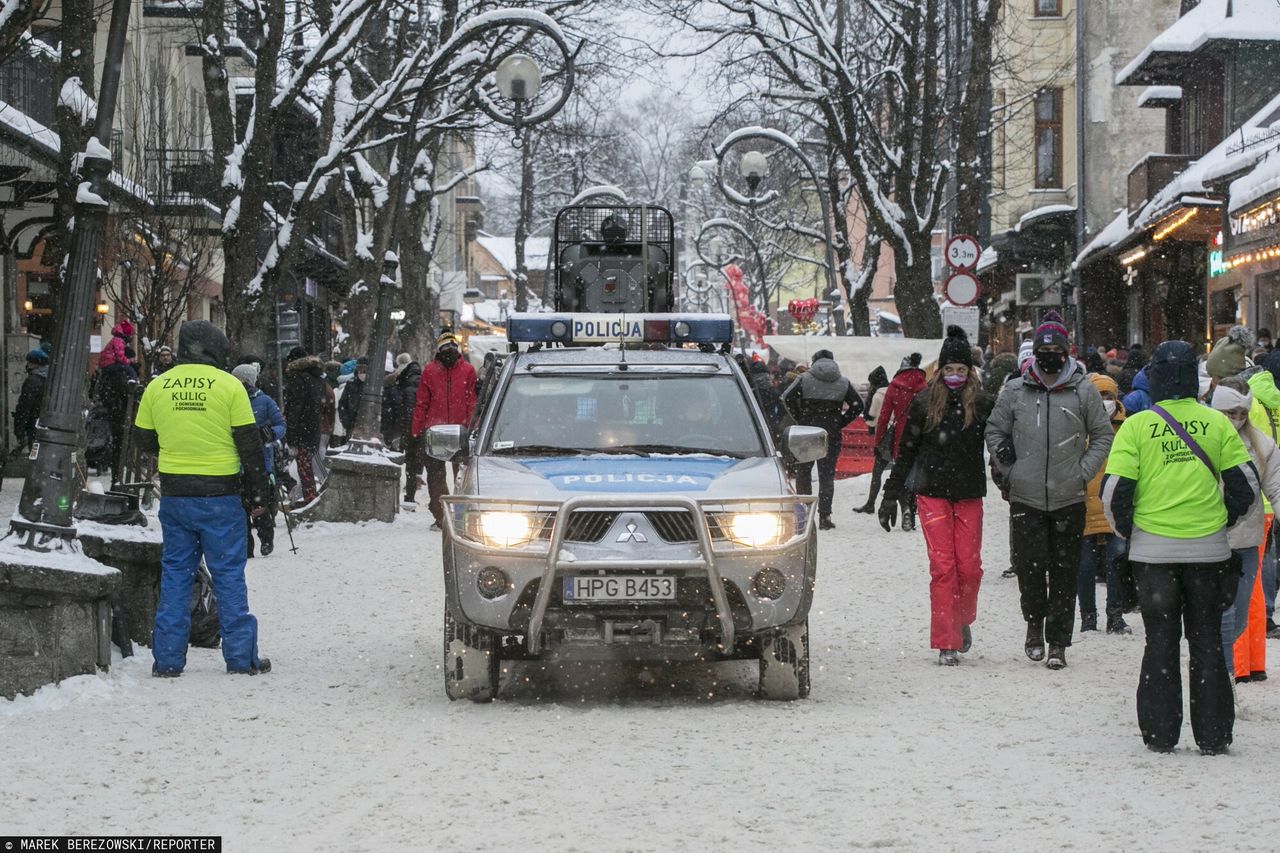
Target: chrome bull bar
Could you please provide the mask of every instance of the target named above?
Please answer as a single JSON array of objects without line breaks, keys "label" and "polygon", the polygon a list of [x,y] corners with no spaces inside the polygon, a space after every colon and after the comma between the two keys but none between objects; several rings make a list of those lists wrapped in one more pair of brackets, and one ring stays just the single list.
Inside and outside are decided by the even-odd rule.
[{"label": "chrome bull bar", "polygon": [[[814,496],[784,495],[754,498],[696,499],[684,496],[646,496],[638,501],[635,495],[611,497],[592,494],[572,496],[562,502],[524,499],[506,500],[475,496],[454,495],[441,498],[449,510],[444,513],[444,533],[450,542],[472,552],[494,554],[512,554],[514,550],[483,545],[458,535],[454,522],[451,504],[482,504],[557,508],[550,541],[545,553],[546,562],[530,616],[526,646],[534,655],[540,651],[543,625],[558,571],[619,569],[625,565],[615,560],[559,560],[569,519],[577,509],[613,509],[642,511],[652,509],[682,509],[690,512],[703,560],[627,560],[624,568],[647,570],[676,570],[705,572],[721,629],[723,646],[731,648],[735,639],[735,628],[723,579],[718,568],[705,507],[760,503],[774,505],[781,503],[801,503],[807,505],[805,524],[786,541],[773,546],[726,549],[726,553],[742,552],[765,553],[787,550],[798,540],[808,538],[815,523]],[[530,557],[543,557],[543,549],[537,546],[522,553]]]},{"label": "chrome bull bar", "polygon": [[[562,505],[554,525],[546,564],[530,616],[527,643],[528,650],[535,654],[540,651],[542,628],[558,571],[620,568],[618,561],[561,561],[559,557],[571,514],[578,509],[637,508],[636,496],[612,497],[581,495],[568,498]],[[626,562],[625,567],[644,570],[672,569],[705,571],[721,628],[723,645],[730,649],[734,642],[734,623],[723,580],[717,569],[715,554],[705,516],[696,500],[682,496],[644,498],[643,509],[684,509],[691,514],[704,560],[635,560]]]}]

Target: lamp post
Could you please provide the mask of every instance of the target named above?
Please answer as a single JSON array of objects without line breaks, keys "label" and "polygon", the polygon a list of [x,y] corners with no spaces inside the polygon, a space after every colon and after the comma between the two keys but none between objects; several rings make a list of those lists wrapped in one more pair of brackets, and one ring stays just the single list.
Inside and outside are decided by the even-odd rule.
[{"label": "lamp post", "polygon": [[33,450],[35,458],[23,488],[18,515],[11,521],[11,531],[19,534],[21,546],[38,550],[63,549],[75,535],[71,512],[79,479],[76,461],[81,442],[89,349],[89,329],[94,317],[99,250],[108,215],[107,193],[112,164],[110,150],[104,144],[111,136],[131,4],[130,0],[114,0],[107,40],[93,137],[86,148],[75,206],[75,225],[66,267],[61,315],[55,330],[50,370]]},{"label": "lamp post", "polygon": [[541,85],[542,71],[535,60],[525,54],[512,54],[502,60],[495,71],[495,82],[500,94],[513,105],[507,113],[483,92],[477,93],[478,106],[490,118],[515,130],[518,144],[521,129],[546,121],[559,112],[571,93],[573,85],[573,54],[555,22],[546,15],[526,10],[514,11],[486,13],[484,23],[471,28],[453,42],[451,49],[437,55],[422,76],[424,82],[414,98],[405,133],[400,139],[393,159],[400,167],[393,192],[389,247],[385,255],[375,312],[374,332],[369,345],[367,377],[362,389],[356,423],[353,429],[349,453],[360,454],[380,453],[383,449],[379,428],[390,312],[397,284],[399,234],[405,194],[415,153],[418,126],[428,103],[430,90],[425,81],[436,79],[466,48],[495,30],[506,27],[518,27],[546,35],[554,42],[563,59],[565,79],[558,98],[537,112],[529,112],[529,107]]},{"label": "lamp post", "polygon": [[[725,229],[739,236],[752,250],[758,272],[760,285],[758,290],[759,306],[767,316],[769,312],[770,294],[766,279],[766,269],[758,245],[747,230],[739,223],[730,219],[721,217],[708,220],[703,224],[695,242],[695,246],[701,259],[707,260],[701,253],[701,246],[704,235],[715,229]],[[717,237],[713,237],[708,243],[709,248],[715,240],[720,240],[720,245],[724,246],[724,241]]]},{"label": "lamp post", "polygon": [[783,132],[763,127],[746,127],[730,133],[714,150],[716,158],[716,180],[723,193],[732,203],[752,209],[774,202],[781,197],[780,192],[771,189],[761,196],[756,194],[761,184],[769,175],[768,157],[759,149],[750,149],[739,160],[739,173],[747,184],[751,196],[744,196],[726,183],[724,172],[724,158],[728,151],[737,143],[754,140],[773,143],[792,153],[803,166],[814,184],[821,204],[826,262],[827,298],[831,303],[836,335],[844,335],[846,327],[842,306],[846,298],[837,282],[834,248],[835,241],[830,203],[816,169],[795,140]]}]

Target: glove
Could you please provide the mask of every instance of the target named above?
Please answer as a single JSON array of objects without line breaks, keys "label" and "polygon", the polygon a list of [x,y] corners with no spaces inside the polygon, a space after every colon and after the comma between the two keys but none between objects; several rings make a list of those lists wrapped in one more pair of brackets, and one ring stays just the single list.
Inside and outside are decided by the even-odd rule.
[{"label": "glove", "polygon": [[997,447],[996,456],[1000,463],[1006,468],[1010,468],[1016,463],[1016,454],[1013,443],[1011,439],[1007,439]]},{"label": "glove", "polygon": [[882,502],[878,511],[878,516],[881,526],[886,532],[890,532],[898,520],[898,505],[897,501],[886,498]]},{"label": "glove", "polygon": [[261,496],[255,495],[251,498],[252,509],[251,507],[249,514],[251,518],[259,518],[266,514],[267,510],[263,500]]}]

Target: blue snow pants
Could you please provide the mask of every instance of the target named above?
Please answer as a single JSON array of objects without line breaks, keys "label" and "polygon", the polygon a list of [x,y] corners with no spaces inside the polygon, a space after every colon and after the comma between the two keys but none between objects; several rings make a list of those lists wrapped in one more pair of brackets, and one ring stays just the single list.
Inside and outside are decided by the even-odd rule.
[{"label": "blue snow pants", "polygon": [[202,555],[210,573],[217,601],[222,638],[222,650],[228,672],[246,672],[259,666],[256,618],[249,612],[245,576],[248,525],[239,494],[214,497],[162,496],[159,514],[163,536],[161,589],[152,638],[155,672],[181,673],[186,662],[190,628],[190,603],[193,584]]}]

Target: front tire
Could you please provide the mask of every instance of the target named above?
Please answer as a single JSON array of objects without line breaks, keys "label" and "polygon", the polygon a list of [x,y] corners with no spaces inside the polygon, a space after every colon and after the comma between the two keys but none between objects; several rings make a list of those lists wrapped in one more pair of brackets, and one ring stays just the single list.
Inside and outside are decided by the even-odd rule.
[{"label": "front tire", "polygon": [[461,622],[446,608],[444,616],[444,674],[446,694],[450,700],[469,699],[478,703],[491,702],[498,694],[500,665],[497,634]]},{"label": "front tire", "polygon": [[791,701],[808,697],[810,689],[809,633],[807,620],[803,623],[779,629],[761,638],[761,650],[759,664],[759,695],[761,699]]}]

